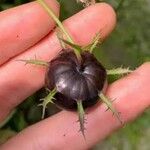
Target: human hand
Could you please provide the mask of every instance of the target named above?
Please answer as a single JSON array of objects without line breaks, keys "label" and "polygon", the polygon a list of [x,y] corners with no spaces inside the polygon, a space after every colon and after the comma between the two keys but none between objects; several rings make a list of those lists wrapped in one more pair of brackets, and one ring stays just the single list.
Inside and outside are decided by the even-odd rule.
[{"label": "human hand", "polygon": [[[30,65],[24,66],[24,64],[15,60],[33,58],[35,55],[41,59],[49,62],[62,49],[55,33],[52,31],[55,25],[52,20],[38,3],[34,2],[28,4],[8,10],[0,13],[0,38],[0,50],[1,54],[0,59],[0,104],[0,122],[8,115],[10,111],[30,95],[42,87],[44,84],[45,69],[41,67]],[[88,124],[86,124],[86,143],[80,133],[77,132],[79,128],[76,122],[75,123],[77,117],[75,113],[67,111],[63,111],[55,115],[27,128],[1,146],[1,150],[24,150],[31,149],[35,150],[42,149],[46,150],[49,149],[67,149],[72,150],[81,149],[87,149],[103,139],[117,129],[121,127],[120,123],[112,115],[110,111],[105,112],[106,106],[103,104],[98,104],[91,108],[86,116],[88,119]],[[134,72],[119,80],[110,85],[107,90],[107,95],[112,98],[117,98],[117,100],[113,103],[118,112],[121,112],[121,117],[124,122],[128,122],[132,120],[145,110],[146,108],[150,106],[150,95],[149,91],[150,87],[150,80],[149,76],[150,72],[150,63],[145,63]],[[116,21],[115,14],[111,7],[105,3],[101,3],[89,7],[63,22],[64,24],[76,42],[80,45],[87,45],[92,39],[98,31],[101,31],[101,38],[104,39],[114,28]],[[54,0],[48,1],[52,9],[58,14],[60,9]]]}]

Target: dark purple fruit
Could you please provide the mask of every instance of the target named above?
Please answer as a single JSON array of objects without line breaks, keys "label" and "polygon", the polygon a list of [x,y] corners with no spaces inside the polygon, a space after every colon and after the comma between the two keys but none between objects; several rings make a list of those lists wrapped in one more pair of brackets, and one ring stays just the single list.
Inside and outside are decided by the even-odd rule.
[{"label": "dark purple fruit", "polygon": [[49,90],[53,90],[55,87],[57,92],[54,97],[55,99],[53,102],[57,105],[62,108],[73,110],[76,110],[77,106],[77,102],[78,100],[82,100],[83,107],[86,108],[93,105],[97,102],[99,97],[98,94],[103,88],[106,78],[106,71],[104,67],[102,66],[100,62],[98,62],[94,55],[86,51],[81,53],[81,61],[78,60],[74,52],[70,50],[63,50],[63,52],[59,54],[56,58],[52,60],[49,64],[48,70],[46,76],[46,86]]}]

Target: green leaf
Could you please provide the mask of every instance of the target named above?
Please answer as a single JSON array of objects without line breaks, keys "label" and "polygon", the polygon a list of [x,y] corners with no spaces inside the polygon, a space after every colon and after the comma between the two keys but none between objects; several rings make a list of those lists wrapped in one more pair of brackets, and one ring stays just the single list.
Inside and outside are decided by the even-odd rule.
[{"label": "green leaf", "polygon": [[17,111],[17,112],[10,121],[9,124],[14,130],[18,132],[22,130],[26,127],[27,127],[28,123],[26,122],[24,112],[20,110]]},{"label": "green leaf", "polygon": [[6,129],[0,130],[0,145],[7,141],[7,140],[17,134],[16,133],[16,132],[8,128],[9,129]]},{"label": "green leaf", "polygon": [[1,129],[4,125],[5,127],[5,123],[6,125],[9,121],[14,115],[16,111],[16,109],[12,111],[5,119],[1,124],[0,122],[0,127]]}]

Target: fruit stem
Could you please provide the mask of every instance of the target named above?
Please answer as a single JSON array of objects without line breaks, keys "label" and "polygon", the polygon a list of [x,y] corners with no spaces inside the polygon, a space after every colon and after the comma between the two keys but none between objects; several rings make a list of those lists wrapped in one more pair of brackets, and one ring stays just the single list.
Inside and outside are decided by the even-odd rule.
[{"label": "fruit stem", "polygon": [[[69,34],[66,30],[61,22],[50,7],[46,4],[47,3],[43,1],[45,0],[37,0],[47,12],[53,19],[57,24],[62,31],[66,36],[69,42],[74,44],[74,42]],[[79,52],[77,51],[79,50],[74,49],[74,51],[76,55],[79,60],[81,59],[81,56]]]}]

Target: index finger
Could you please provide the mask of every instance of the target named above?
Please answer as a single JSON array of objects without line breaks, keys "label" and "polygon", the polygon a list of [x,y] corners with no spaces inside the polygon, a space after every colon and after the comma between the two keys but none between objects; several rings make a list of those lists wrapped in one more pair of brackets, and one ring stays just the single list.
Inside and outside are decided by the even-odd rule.
[{"label": "index finger", "polygon": [[[0,51],[1,55],[0,56],[0,65],[7,61],[9,59],[15,56],[24,51],[36,43],[49,33],[54,27],[55,23],[52,18],[51,19],[48,15],[43,9],[37,2],[33,2],[26,4],[7,10],[1,12],[0,15]],[[55,0],[47,0],[47,4],[53,9],[55,14],[58,16],[59,14],[59,6],[57,1]]]}]

